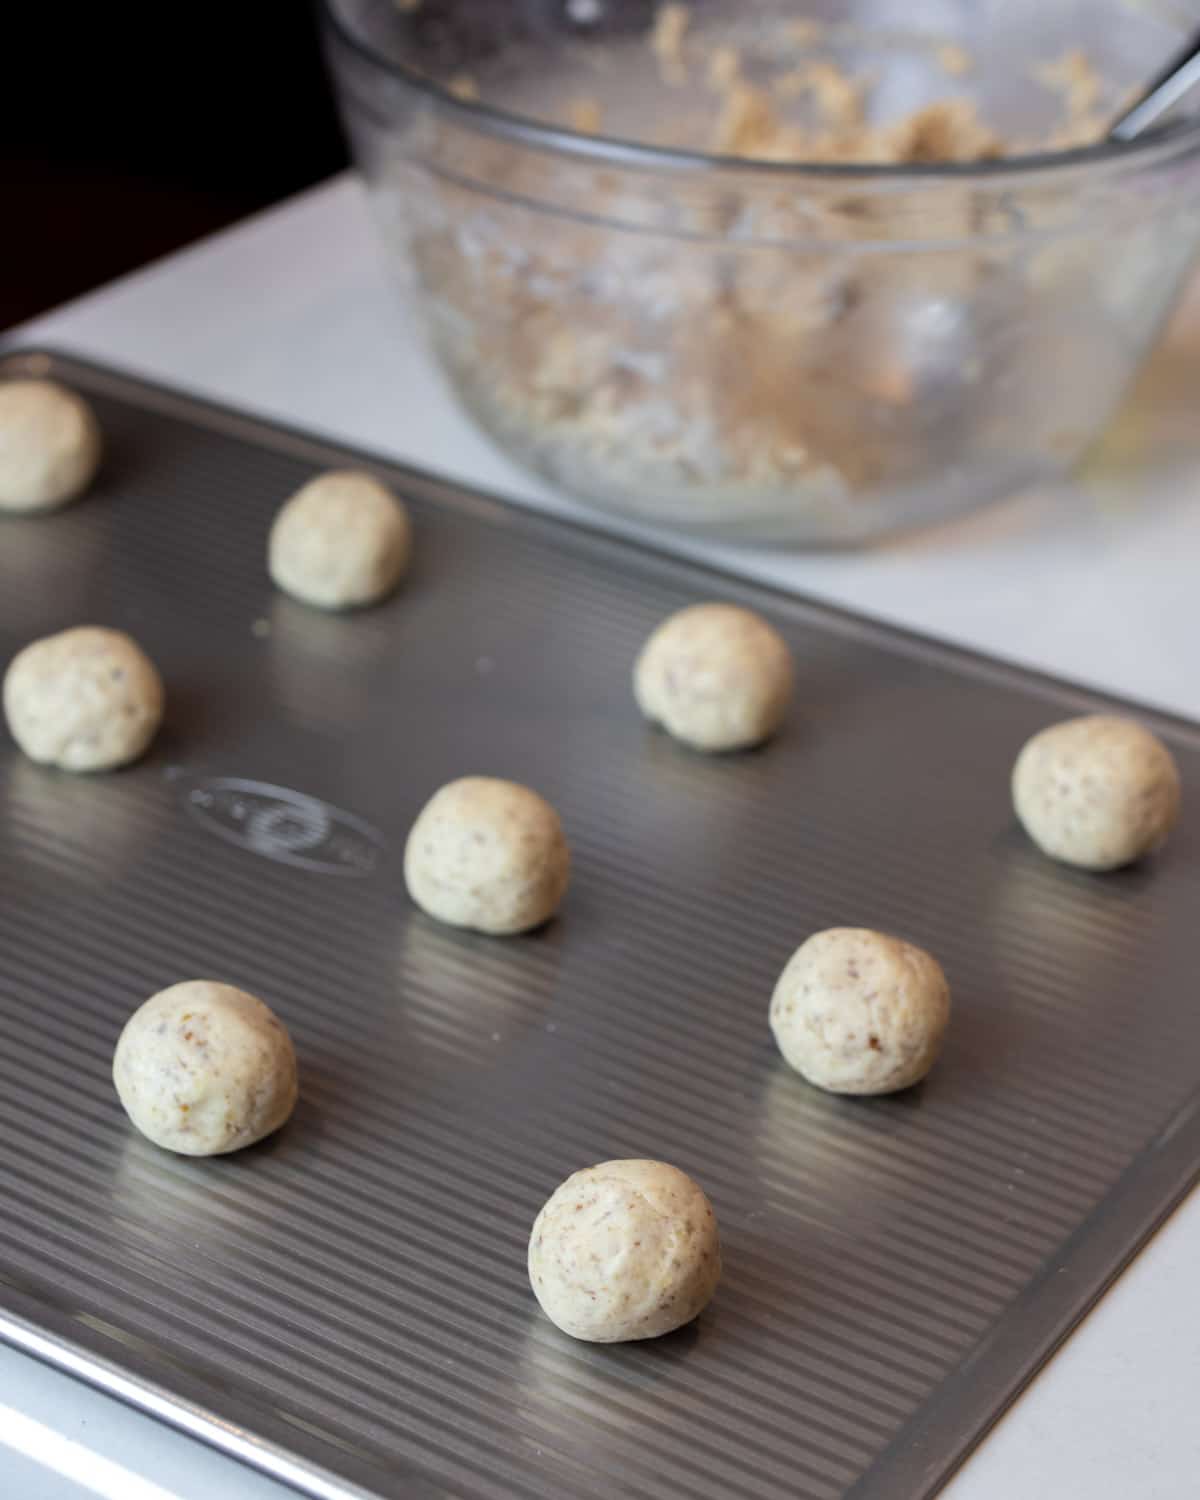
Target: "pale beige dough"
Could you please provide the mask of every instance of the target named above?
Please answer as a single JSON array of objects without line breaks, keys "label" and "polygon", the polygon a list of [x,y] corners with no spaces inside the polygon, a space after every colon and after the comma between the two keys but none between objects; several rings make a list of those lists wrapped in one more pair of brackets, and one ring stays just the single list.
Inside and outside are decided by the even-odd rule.
[{"label": "pale beige dough", "polygon": [[88,403],[55,381],[36,379],[0,380],[0,512],[29,513],[53,510],[78,497],[90,483],[98,467],[102,449],[100,428]]},{"label": "pale beige dough", "polygon": [[488,777],[467,777],[445,785],[433,796],[413,825],[405,848],[405,878],[411,898],[430,915],[447,924],[495,935],[513,935],[542,924],[556,912],[567,889],[570,853],[557,812],[535,792],[516,783]]},{"label": "pale beige dough", "polygon": [[681,741],[705,752],[724,752],[751,747],[764,741],[777,729],[787,709],[793,690],[793,665],[787,644],[765,620],[748,610],[728,604],[704,604],[686,608],[668,618],[648,639],[634,667],[634,695],[644,715]]},{"label": "pale beige dough", "polygon": [[1177,819],[1181,797],[1179,773],[1171,754],[1155,736],[1135,721],[1116,716],[1094,715],[1069,720],[1043,730],[1028,741],[1019,754],[1013,770],[1012,793],[1016,814],[1032,840],[1050,857],[1088,870],[1107,871],[1131,863],[1160,846]]},{"label": "pale beige dough", "polygon": [[380,601],[395,588],[410,561],[411,529],[406,507],[387,487],[369,474],[353,471],[337,471],[321,475],[305,485],[279,510],[269,540],[269,571],[274,582],[292,596],[321,609],[340,610],[361,607]]},{"label": "pale beige dough", "polygon": [[873,1095],[905,1089],[923,1078],[936,1060],[950,1016],[950,991],[942,969],[928,952],[897,938],[866,929],[838,928],[814,934],[795,953],[780,976],[770,1004],[769,1021],[776,1041],[786,1061],[812,1083],[834,1093]]},{"label": "pale beige dough", "polygon": [[38,640],[22,650],[9,665],[3,684],[4,711],[13,737],[31,760],[77,773],[113,769],[137,759],[147,748],[163,720],[164,688],[157,669],[133,639],[121,631],[85,625]]},{"label": "pale beige dough", "polygon": [[650,1338],[666,1334],[694,1319],[711,1300],[721,1273],[721,1258],[717,1222],[707,1197],[692,1179],[671,1165],[651,1160],[609,1161],[571,1174],[549,1198],[534,1222],[529,1242],[528,1267],[532,1287],[544,1312],[564,1333],[589,1342],[612,1342]]},{"label": "pale beige dough", "polygon": [[112,1075],[119,1099],[136,1128],[161,1148],[192,1156],[224,1154],[252,1144],[279,1128],[290,1116],[299,1093],[295,1049],[284,1026],[263,1001],[226,983],[198,980],[176,984],[152,996],[129,1018],[116,1045]]},{"label": "pale beige dough", "polygon": [[[948,400],[944,376],[953,368],[964,387],[952,404],[969,413],[980,376],[977,297],[983,310],[1022,296],[1022,262],[1006,249],[1002,215],[963,180],[913,177],[903,194],[860,193],[850,181],[813,181],[804,193],[740,189],[672,193],[665,232],[625,233],[619,225],[653,215],[653,204],[616,173],[580,168],[577,201],[590,212],[530,231],[528,203],[544,196],[544,165],[536,155],[507,152],[488,164],[494,195],[444,178],[414,186],[407,162],[385,172],[382,188],[394,232],[415,264],[437,349],[472,411],[516,454],[564,486],[632,513],[683,524],[775,526],[798,514],[849,539],[880,524],[871,512],[946,463],[947,423],[929,421],[928,399]],[[908,62],[849,73],[839,58],[843,28],[805,19],[726,26],[705,7],[660,4],[644,36],[649,56],[595,78],[588,108],[551,88],[543,114],[531,95],[483,94],[486,103],[532,109],[543,122],[638,136],[648,144],[777,162],[896,166],[978,162],[1099,139],[1113,90],[1072,53],[1043,79],[1062,96],[1062,119],[1044,141],[1003,139],[976,106],[977,78],[896,115],[894,78],[911,77]],[[1068,236],[1071,264],[1047,222],[1046,247],[1030,260],[1042,281],[1055,251],[1055,283],[1071,307],[1092,270],[1087,236]],[[957,76],[976,71],[961,45],[926,37],[926,60]],[[1051,435],[1032,436],[1017,417],[1024,442],[1055,457]],[[951,447],[1009,443],[991,436],[960,435]],[[917,225],[924,250],[904,253]],[[867,241],[894,254],[861,253]]]}]

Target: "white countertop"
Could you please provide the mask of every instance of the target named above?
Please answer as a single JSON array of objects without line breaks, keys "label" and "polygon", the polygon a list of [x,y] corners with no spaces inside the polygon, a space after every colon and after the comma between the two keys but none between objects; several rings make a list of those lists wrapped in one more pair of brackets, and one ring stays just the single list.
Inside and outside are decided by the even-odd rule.
[{"label": "white countertop", "polygon": [[[844,555],[791,555],[680,543],[678,549],[773,583],[1194,717],[1200,717],[1196,560],[1200,555],[1200,428],[1194,411],[1200,364],[1200,286],[1173,324],[1143,381],[1098,456],[1078,482],[1024,495],[968,520],[884,548]],[[356,180],[341,179],[16,331],[4,342],[49,345],[116,365],[441,472],[548,510],[596,519],[513,466],[467,423],[433,370],[384,274]],[[1193,1411],[1200,1358],[1200,1313],[1192,1284],[1200,1252],[1199,1193],[1178,1212],[945,1491],[949,1500],[1080,1495],[1095,1500],[1175,1500],[1198,1492],[1200,1428]],[[0,1494],[19,1500],[71,1500],[98,1494],[117,1500],[283,1500],[285,1489],[11,1349],[0,1348]]]}]

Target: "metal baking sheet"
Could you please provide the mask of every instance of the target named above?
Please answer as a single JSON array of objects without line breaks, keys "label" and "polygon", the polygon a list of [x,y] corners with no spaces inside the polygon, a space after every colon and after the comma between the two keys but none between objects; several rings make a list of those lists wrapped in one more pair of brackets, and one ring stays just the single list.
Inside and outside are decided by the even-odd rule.
[{"label": "metal baking sheet", "polygon": [[[28,355],[0,367],[53,371],[94,400],[110,444],[102,480],[87,500],[55,516],[0,523],[0,656],[72,622],[128,628],[157,658],[170,689],[166,731],[143,764],[112,777],[76,779],[37,768],[0,743],[0,1333],[320,1496],[903,1498],[932,1494],[1194,1180],[1200,1160],[1199,1017],[1192,986],[1200,865],[1194,818],[1146,865],[1102,879],[1050,865],[1015,828],[1006,788],[1013,754],[1030,731],[1101,699],[460,491],[429,478],[63,358]],[[526,1233],[542,1200],[568,1171],[609,1157],[661,1156],[695,1175],[716,1203],[727,1267],[716,1301],[696,1324],[664,1340],[626,1347],[572,1343],[541,1317],[525,1280]],[[287,1021],[302,1060],[302,1100],[289,1127],[257,1148],[211,1162],[172,1158],[128,1127],[109,1085],[110,1051],[129,1010],[168,982],[221,976],[262,994]],[[892,1099],[840,1100],[811,1089],[775,1055],[765,1011],[777,971],[807,933],[840,922],[895,930],[932,949],[950,972],[956,1009],[945,1058],[924,1086]],[[575,881],[560,921],[507,943],[440,929],[407,903],[399,859],[410,820],[440,782],[476,770],[532,783],[561,809],[575,855]],[[763,752],[716,760],[689,754],[641,722],[630,699],[629,666],[645,633],[671,609],[711,597],[744,601],[771,617],[795,647],[800,691],[787,731]],[[386,607],[345,618],[315,614],[273,592],[264,570],[265,535],[278,504],[318,468],[366,461],[411,501],[418,537],[412,578]],[[1189,806],[1200,806],[1200,736],[1194,726],[1147,715],[1179,754]]]}]

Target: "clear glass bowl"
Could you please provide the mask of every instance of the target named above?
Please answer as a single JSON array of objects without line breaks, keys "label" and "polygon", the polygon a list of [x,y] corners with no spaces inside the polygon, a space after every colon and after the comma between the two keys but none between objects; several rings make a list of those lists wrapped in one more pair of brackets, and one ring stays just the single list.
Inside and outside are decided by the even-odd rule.
[{"label": "clear glass bowl", "polygon": [[[437,355],[473,417],[513,456],[580,497],[643,519],[736,539],[815,545],[856,542],[948,516],[1066,471],[1102,428],[1158,331],[1200,246],[1200,127],[1193,120],[1132,146],[1047,150],[1069,113],[1091,131],[1158,67],[1200,15],[1200,5],[1153,9],[1141,0],[872,0],[801,7],[827,27],[796,25],[798,6],[775,0],[694,0],[681,45],[641,0],[325,0],[326,39],[347,125],[390,255],[417,303]],[[782,100],[795,76],[799,109],[813,105],[805,70],[814,59],[875,82],[870,110],[889,119],[935,100],[964,96],[1023,155],[966,164],[806,165],[708,154],[689,148],[727,107],[730,69]],[[1052,65],[1081,44],[1090,68]]]}]

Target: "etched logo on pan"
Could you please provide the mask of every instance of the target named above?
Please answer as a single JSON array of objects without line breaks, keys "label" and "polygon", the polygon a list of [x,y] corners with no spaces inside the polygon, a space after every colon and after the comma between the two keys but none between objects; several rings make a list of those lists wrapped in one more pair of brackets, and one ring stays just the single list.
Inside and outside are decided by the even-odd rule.
[{"label": "etched logo on pan", "polygon": [[248,851],[280,863],[322,874],[358,877],[370,875],[377,866],[385,845],[381,834],[363,820],[311,796],[282,787],[240,778],[223,777],[199,781],[184,790],[184,805],[191,816],[213,834]]}]

